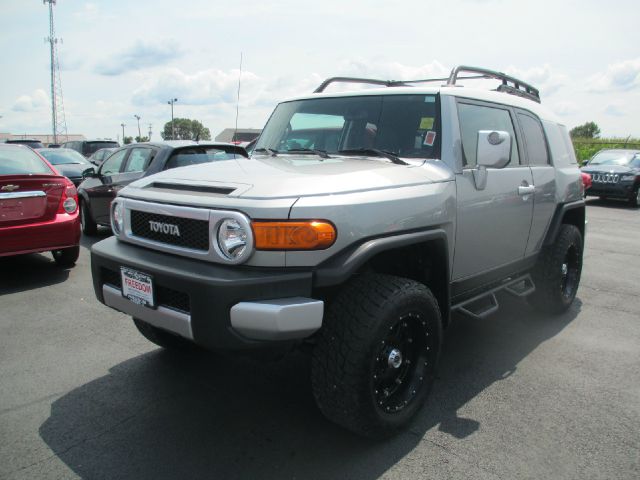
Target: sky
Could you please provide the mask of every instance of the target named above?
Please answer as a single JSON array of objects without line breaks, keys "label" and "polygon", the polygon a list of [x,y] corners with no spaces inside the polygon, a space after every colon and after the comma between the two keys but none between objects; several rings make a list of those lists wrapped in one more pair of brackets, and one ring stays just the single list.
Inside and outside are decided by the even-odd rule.
[{"label": "sky", "polygon": [[[238,128],[262,128],[276,104],[289,97],[312,92],[324,79],[333,76],[363,76],[388,79],[404,79],[447,76],[452,67],[461,63],[507,72],[539,88],[542,100],[569,128],[594,120],[605,136],[640,137],[640,0],[541,0],[525,2],[518,0],[408,0],[397,2],[386,0],[236,0],[232,1],[204,0],[58,0],[54,8],[56,37],[63,39],[58,48],[67,132],[93,138],[121,139],[123,122],[127,137],[139,134],[135,115],[139,115],[142,134],[147,135],[151,123],[152,139],[159,140],[163,125],[172,118],[168,99],[176,98],[174,117],[197,119],[210,129],[213,137],[235,124],[238,107]],[[44,40],[49,34],[48,7],[39,0],[0,0],[0,132],[19,134],[51,134],[49,46]],[[241,54],[242,68],[240,99],[237,105]]]}]

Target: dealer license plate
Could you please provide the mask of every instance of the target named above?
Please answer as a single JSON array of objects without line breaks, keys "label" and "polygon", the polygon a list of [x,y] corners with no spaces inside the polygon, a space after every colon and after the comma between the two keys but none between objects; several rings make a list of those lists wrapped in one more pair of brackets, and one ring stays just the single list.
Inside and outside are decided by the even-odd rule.
[{"label": "dealer license plate", "polygon": [[125,267],[121,267],[122,285],[122,295],[131,301],[137,304],[146,306],[151,308],[155,307],[153,289],[153,281],[151,276],[133,269]]}]

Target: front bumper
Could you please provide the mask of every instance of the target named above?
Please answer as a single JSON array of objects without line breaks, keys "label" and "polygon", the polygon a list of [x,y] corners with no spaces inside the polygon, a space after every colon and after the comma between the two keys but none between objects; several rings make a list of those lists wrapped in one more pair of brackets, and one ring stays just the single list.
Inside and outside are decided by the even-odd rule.
[{"label": "front bumper", "polygon": [[633,195],[635,183],[633,182],[603,183],[593,181],[591,187],[586,190],[586,196],[604,196],[616,198],[629,198]]},{"label": "front bumper", "polygon": [[[202,346],[217,350],[259,347],[269,343],[305,338],[321,327],[324,302],[311,299],[312,271],[275,268],[261,268],[242,266],[227,266],[150,250],[123,242],[111,237],[93,245],[91,252],[91,260],[94,288],[97,298],[104,304],[151,324],[187,338]],[[133,303],[121,295],[120,269],[124,266],[153,276],[157,308],[153,309]]]}]

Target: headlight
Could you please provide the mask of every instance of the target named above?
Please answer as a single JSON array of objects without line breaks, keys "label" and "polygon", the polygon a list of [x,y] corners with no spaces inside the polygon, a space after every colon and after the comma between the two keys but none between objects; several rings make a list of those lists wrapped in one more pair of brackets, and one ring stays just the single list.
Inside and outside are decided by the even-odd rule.
[{"label": "headlight", "polygon": [[636,176],[635,174],[624,174],[626,175],[621,175],[620,180],[623,181],[631,181],[635,180]]},{"label": "headlight", "polygon": [[124,213],[123,202],[113,201],[111,205],[111,224],[114,234],[119,235],[123,229],[124,223]]},{"label": "headlight", "polygon": [[66,199],[65,199],[63,203],[63,207],[66,212],[70,214],[74,212],[77,208],[77,203],[75,199],[70,197]]},{"label": "headlight", "polygon": [[248,232],[236,219],[226,218],[220,222],[217,235],[218,246],[222,254],[229,260],[236,261],[242,258],[249,247]]}]

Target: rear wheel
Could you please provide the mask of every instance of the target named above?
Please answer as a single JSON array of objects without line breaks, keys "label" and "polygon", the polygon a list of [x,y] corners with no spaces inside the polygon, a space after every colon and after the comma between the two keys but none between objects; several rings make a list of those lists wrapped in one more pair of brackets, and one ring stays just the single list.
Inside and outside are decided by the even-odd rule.
[{"label": "rear wheel", "polygon": [[90,213],[89,208],[84,200],[80,200],[80,211],[81,229],[83,234],[90,235],[95,235],[97,232],[97,225],[92,218]]},{"label": "rear wheel", "polygon": [[133,321],[138,330],[146,339],[159,346],[169,350],[187,350],[195,348],[195,344],[179,336],[151,325],[141,320],[134,318]]},{"label": "rear wheel", "polygon": [[329,307],[312,359],[312,387],[317,404],[325,416],[334,422],[360,435],[371,437],[386,437],[405,427],[423,405],[433,382],[440,349],[442,333],[441,317],[437,302],[427,287],[415,281],[394,276],[374,274],[360,276],[347,285]]},{"label": "rear wheel", "polygon": [[54,260],[59,267],[68,268],[74,266],[79,256],[80,247],[78,246],[63,249],[55,250],[51,252]]},{"label": "rear wheel", "polygon": [[529,297],[529,303],[537,309],[546,313],[558,314],[568,310],[576,295],[581,276],[583,249],[583,240],[579,229],[573,225],[563,224],[553,245],[543,248],[533,273],[533,278],[536,288],[535,292]]}]

